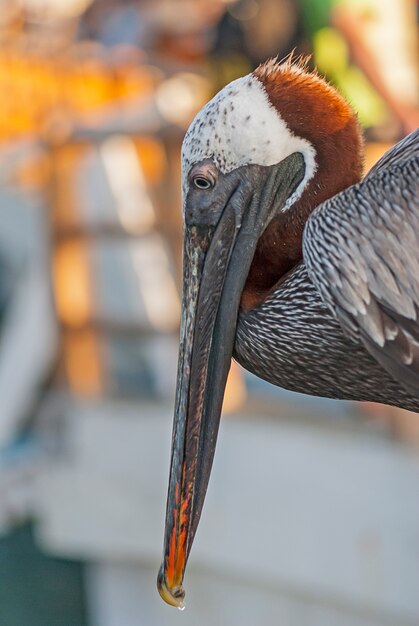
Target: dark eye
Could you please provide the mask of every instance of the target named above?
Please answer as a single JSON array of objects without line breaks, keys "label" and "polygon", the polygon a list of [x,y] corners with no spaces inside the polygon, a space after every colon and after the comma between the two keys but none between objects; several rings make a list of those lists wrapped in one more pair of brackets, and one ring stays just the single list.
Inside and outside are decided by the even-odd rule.
[{"label": "dark eye", "polygon": [[211,189],[212,185],[211,181],[206,178],[202,176],[197,176],[193,178],[193,183],[196,188],[202,190],[206,190]]}]

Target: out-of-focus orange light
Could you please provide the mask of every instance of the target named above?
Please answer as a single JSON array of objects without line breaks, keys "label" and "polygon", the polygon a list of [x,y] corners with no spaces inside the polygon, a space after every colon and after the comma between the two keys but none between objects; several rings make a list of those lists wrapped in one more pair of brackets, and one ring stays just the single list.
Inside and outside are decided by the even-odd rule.
[{"label": "out-of-focus orange light", "polygon": [[223,413],[231,413],[239,410],[245,403],[247,393],[242,371],[238,365],[233,360],[227,381],[223,404]]},{"label": "out-of-focus orange light", "polygon": [[103,387],[102,381],[103,379],[101,362],[100,345],[98,339],[94,333],[87,330],[76,332],[64,333],[63,342],[66,375],[70,387],[73,393],[90,396],[94,396],[99,395]]},{"label": "out-of-focus orange light", "polygon": [[38,132],[44,127],[51,115],[66,115],[73,123],[89,121],[85,118],[94,115],[95,122],[102,109],[104,114],[110,105],[135,100],[153,91],[155,81],[154,71],[128,64],[109,68],[104,59],[96,51],[83,50],[82,46],[78,46],[65,53],[48,56],[19,49],[10,44],[0,48],[0,89],[2,96],[0,102],[0,141]]},{"label": "out-of-focus orange light", "polygon": [[82,326],[89,321],[92,311],[92,298],[89,273],[87,246],[82,241],[67,241],[57,245],[54,253],[53,268],[53,277],[57,311],[59,319],[65,324],[74,328]]},{"label": "out-of-focus orange light", "polygon": [[[76,174],[78,166],[90,148],[88,146],[73,144],[68,144],[51,152],[51,166],[53,171],[51,179],[50,198],[54,208],[52,215],[52,225],[55,230],[59,230],[76,228],[80,226],[82,210],[80,206],[80,201],[77,196]],[[51,138],[59,137],[61,130],[57,132],[55,124],[53,128],[45,129],[46,134]]]},{"label": "out-of-focus orange light", "polygon": [[366,144],[365,157],[365,172],[368,172],[373,166],[385,153],[393,145],[392,143],[378,142],[370,142]]},{"label": "out-of-focus orange light", "polygon": [[136,141],[136,146],[144,175],[148,184],[154,184],[162,180],[164,176],[166,167],[166,157],[164,149],[161,142],[160,142],[150,136],[141,138]]},{"label": "out-of-focus orange light", "polygon": [[29,157],[21,163],[15,171],[13,180],[19,184],[29,188],[43,188],[48,180],[50,169],[50,162],[48,156],[44,153],[38,153],[30,157]]}]

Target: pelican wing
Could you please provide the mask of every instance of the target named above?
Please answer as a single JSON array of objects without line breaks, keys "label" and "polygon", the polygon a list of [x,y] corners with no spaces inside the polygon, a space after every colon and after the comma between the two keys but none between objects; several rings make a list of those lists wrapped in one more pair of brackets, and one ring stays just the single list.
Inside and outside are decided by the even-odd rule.
[{"label": "pelican wing", "polygon": [[415,131],[386,154],[363,181],[347,189],[319,206],[308,219],[303,237],[303,255],[310,277],[327,305],[338,319],[345,334],[355,341],[361,341],[376,360],[412,393],[419,394],[419,132]]}]

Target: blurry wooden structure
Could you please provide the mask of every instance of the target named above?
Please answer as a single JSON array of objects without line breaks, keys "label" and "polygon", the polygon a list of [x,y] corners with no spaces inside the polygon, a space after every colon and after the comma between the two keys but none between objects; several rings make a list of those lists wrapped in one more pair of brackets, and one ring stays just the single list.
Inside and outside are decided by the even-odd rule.
[{"label": "blurry wooden structure", "polygon": [[109,130],[86,136],[82,132],[60,144],[51,146],[51,172],[48,192],[52,244],[51,257],[56,308],[62,339],[62,365],[70,390],[77,395],[100,396],[107,393],[123,395],[153,395],[153,378],[159,374],[150,361],[154,360],[152,342],[158,336],[173,346],[176,342],[180,308],[178,290],[179,268],[174,260],[179,256],[180,230],[177,214],[171,210],[173,198],[165,197],[165,189],[173,189],[170,179],[177,174],[169,169],[174,161],[166,158],[173,142],[179,143],[179,136],[128,135]]}]

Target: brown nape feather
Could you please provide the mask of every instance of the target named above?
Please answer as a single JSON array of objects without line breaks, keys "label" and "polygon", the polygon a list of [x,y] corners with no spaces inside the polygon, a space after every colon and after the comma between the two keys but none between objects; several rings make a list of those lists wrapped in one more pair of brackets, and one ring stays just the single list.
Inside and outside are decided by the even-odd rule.
[{"label": "brown nape feather", "polygon": [[354,112],[341,95],[316,73],[306,71],[304,61],[296,64],[289,60],[281,64],[274,61],[269,61],[255,70],[254,76],[262,82],[271,103],[277,110],[289,128],[295,135],[307,139],[315,148],[317,169],[299,200],[286,211],[274,218],[259,241],[242,297],[242,307],[246,310],[252,309],[265,300],[268,294],[292,267],[302,259],[302,236],[305,223],[312,210],[321,203],[361,179],[363,167],[363,139],[359,123]]}]

